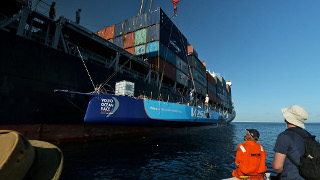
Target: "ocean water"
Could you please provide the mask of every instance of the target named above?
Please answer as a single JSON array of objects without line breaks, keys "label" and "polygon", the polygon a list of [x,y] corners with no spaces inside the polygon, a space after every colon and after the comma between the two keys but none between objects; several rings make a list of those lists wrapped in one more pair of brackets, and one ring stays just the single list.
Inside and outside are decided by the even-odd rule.
[{"label": "ocean water", "polygon": [[[286,126],[285,123],[256,123],[234,122],[229,125],[220,127],[208,127],[182,128],[174,131],[174,133],[119,140],[104,141],[84,143],[76,143],[60,145],[64,155],[64,166],[61,179],[82,179],[86,180],[114,179],[162,179],[224,179],[232,176],[231,174],[235,167],[234,160],[238,144],[243,143],[246,132],[245,128],[256,129],[260,132],[260,138],[258,142],[264,146],[268,154],[266,159],[267,171],[274,173],[272,167],[272,163],[274,155],[273,148],[278,134],[285,130]],[[318,142],[320,135],[320,123],[306,124],[306,127],[309,132],[317,136]]]}]

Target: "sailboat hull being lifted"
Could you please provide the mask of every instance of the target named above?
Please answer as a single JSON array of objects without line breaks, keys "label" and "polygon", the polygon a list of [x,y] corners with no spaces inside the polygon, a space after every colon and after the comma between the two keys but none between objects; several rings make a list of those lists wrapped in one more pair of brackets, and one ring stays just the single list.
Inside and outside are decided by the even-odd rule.
[{"label": "sailboat hull being lifted", "polygon": [[64,91],[58,91],[74,94],[87,96],[91,96],[84,120],[85,123],[92,123],[116,125],[135,126],[172,126],[176,127],[210,125],[214,124],[216,125],[226,123],[227,119],[226,115],[210,110],[198,107],[190,106],[184,104],[180,104],[160,101],[147,99],[148,98],[138,98],[105,94],[89,94]]}]

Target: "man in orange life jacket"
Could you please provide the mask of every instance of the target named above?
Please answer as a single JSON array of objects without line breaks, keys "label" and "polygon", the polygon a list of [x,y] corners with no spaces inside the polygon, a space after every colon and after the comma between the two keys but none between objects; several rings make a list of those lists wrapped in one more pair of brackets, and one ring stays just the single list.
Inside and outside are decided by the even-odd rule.
[{"label": "man in orange life jacket", "polygon": [[267,153],[266,152],[262,145],[258,144],[257,142],[259,138],[259,132],[255,129],[246,129],[247,132],[245,138],[244,136],[245,141],[244,143],[239,145],[237,148],[236,158],[235,161],[237,168],[233,171],[232,175],[240,179],[247,178],[253,180],[259,180],[264,178],[264,172],[266,172],[267,168],[265,165],[265,161]]}]

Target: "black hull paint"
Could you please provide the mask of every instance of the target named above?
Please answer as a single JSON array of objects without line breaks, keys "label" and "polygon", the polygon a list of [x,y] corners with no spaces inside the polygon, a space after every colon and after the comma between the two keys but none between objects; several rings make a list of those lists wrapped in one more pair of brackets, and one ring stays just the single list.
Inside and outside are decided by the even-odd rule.
[{"label": "black hull paint", "polygon": [[[13,124],[17,125],[24,124],[82,124],[88,101],[87,97],[70,96],[53,93],[55,89],[63,89],[81,92],[88,92],[93,91],[93,87],[81,59],[74,56],[22,37],[0,30],[0,102],[0,124],[4,125]],[[118,73],[108,83],[114,88],[116,81],[127,80],[135,83],[135,95],[145,94],[149,95],[151,91],[154,95],[158,93],[158,88],[140,80]],[[86,64],[95,84],[101,83],[109,77],[114,71],[103,66],[86,60]],[[168,96],[178,98],[180,97],[176,94],[166,92],[161,92],[164,97]]]}]

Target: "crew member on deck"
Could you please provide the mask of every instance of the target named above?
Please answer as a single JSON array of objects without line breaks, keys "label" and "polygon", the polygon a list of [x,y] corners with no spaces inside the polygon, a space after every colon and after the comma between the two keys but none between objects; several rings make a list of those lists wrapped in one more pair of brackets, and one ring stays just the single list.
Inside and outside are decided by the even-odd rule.
[{"label": "crew member on deck", "polygon": [[266,172],[267,168],[265,165],[265,161],[267,153],[266,152],[263,146],[258,143],[257,142],[259,138],[259,132],[255,129],[246,129],[247,132],[245,138],[244,136],[245,141],[244,143],[239,145],[237,149],[236,157],[235,162],[237,167],[232,173],[233,176],[238,178],[241,179],[245,178],[253,180],[263,180],[264,178],[264,173]]},{"label": "crew member on deck", "polygon": [[190,92],[190,104],[188,105],[193,106],[194,96],[194,90],[193,88]]},{"label": "crew member on deck", "polygon": [[209,97],[207,93],[206,95],[204,108],[207,109],[208,109],[209,105],[208,107],[209,103]]},{"label": "crew member on deck", "polygon": [[56,16],[56,12],[55,7],[56,3],[54,2],[53,1],[50,7],[49,16],[50,19],[54,20]]},{"label": "crew member on deck", "polygon": [[80,22],[80,12],[83,10],[79,9],[76,11],[76,24],[79,24]]}]

